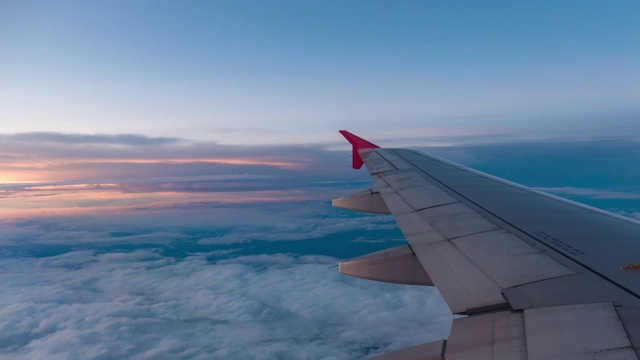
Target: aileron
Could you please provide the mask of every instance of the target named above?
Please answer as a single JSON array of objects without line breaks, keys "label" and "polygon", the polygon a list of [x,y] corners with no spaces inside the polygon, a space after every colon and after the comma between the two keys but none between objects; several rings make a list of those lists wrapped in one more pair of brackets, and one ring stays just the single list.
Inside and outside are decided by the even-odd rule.
[{"label": "aileron", "polygon": [[527,348],[523,313],[506,311],[453,320],[451,334],[447,343],[446,360],[527,360]]}]

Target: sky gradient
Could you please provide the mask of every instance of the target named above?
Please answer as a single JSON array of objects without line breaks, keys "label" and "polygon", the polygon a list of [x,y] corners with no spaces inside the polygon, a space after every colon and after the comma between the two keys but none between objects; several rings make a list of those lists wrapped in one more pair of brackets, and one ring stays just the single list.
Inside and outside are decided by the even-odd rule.
[{"label": "sky gradient", "polygon": [[214,359],[360,359],[448,336],[451,314],[434,288],[377,283],[340,275],[334,266],[338,261],[406,243],[392,217],[355,213],[330,207],[330,199],[371,187],[367,172],[351,170],[351,150],[336,130],[347,129],[381,146],[417,148],[515,182],[640,220],[640,25],[639,1],[485,1],[54,1],[7,0],[0,5],[0,294],[0,359]]},{"label": "sky gradient", "polygon": [[503,134],[522,137],[583,136],[590,134],[622,135],[638,130],[640,68],[640,30],[637,24],[640,6],[636,1],[538,1],[534,2],[418,1],[395,2],[323,1],[218,1],[214,2],[132,1],[89,2],[77,1],[3,1],[0,5],[0,76],[4,81],[0,91],[2,132],[13,133],[36,131],[114,134],[130,133],[164,137],[178,137],[231,144],[284,144],[328,141],[336,129],[366,130],[376,138],[446,135]]}]

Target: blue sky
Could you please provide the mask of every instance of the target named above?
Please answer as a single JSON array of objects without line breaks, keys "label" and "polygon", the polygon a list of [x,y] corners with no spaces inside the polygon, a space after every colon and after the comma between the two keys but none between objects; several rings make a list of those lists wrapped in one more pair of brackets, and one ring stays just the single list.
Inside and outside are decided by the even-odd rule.
[{"label": "blue sky", "polygon": [[439,135],[498,134],[541,136],[571,135],[574,130],[618,134],[637,130],[640,39],[637,22],[640,6],[636,1],[564,1],[510,2],[442,1],[408,2],[308,1],[274,2],[230,1],[202,2],[141,1],[81,2],[6,1],[1,4],[0,51],[0,73],[5,84],[1,92],[3,132],[48,131],[91,133],[140,133],[152,136],[174,136],[233,144],[325,142],[339,128],[367,131],[378,138]]},{"label": "blue sky", "polygon": [[341,276],[333,266],[340,260],[405,243],[401,233],[389,216],[358,214],[330,207],[330,199],[372,186],[365,170],[351,170],[350,150],[336,130],[348,129],[380,145],[418,148],[498,176],[640,220],[640,189],[638,182],[640,91],[640,3],[633,1],[485,1],[274,1],[1,1],[0,12],[0,294],[0,359],[60,358],[205,359],[358,359],[448,336],[452,316],[435,289],[379,283]]}]

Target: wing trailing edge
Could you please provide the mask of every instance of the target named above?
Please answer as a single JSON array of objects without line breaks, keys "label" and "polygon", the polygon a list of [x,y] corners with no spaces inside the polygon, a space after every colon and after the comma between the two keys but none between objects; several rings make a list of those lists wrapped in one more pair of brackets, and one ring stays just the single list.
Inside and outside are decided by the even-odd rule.
[{"label": "wing trailing edge", "polygon": [[381,355],[370,359],[371,360],[443,360],[447,342],[447,340],[441,340],[423,344]]}]

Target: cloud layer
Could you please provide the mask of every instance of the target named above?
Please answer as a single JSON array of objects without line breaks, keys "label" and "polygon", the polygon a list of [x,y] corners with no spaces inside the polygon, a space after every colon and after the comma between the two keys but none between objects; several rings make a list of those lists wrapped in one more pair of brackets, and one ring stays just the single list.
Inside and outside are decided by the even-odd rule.
[{"label": "cloud layer", "polygon": [[[365,172],[351,172],[347,152],[327,152],[298,148],[262,148],[261,156],[270,161],[294,149],[313,158],[314,171],[263,164],[170,163],[216,149],[217,145],[169,140],[146,146],[107,137],[35,144],[23,139],[30,146],[14,148],[13,157],[27,156],[27,147],[45,160],[45,171],[65,169],[87,170],[89,158],[122,159],[119,146],[136,152],[125,159],[154,159],[155,163],[94,164],[101,175],[112,166],[122,172],[112,181],[86,181],[76,177],[53,183],[3,185],[0,189],[0,293],[0,359],[73,358],[192,359],[346,359],[363,358],[447,336],[452,316],[435,289],[385,284],[345,277],[332,268],[339,260],[401,244],[404,240],[390,216],[355,214],[329,206],[330,199],[371,185]],[[584,152],[582,146],[549,146],[539,144],[449,148],[440,150],[499,176],[526,178],[528,185],[539,186],[583,202],[597,201],[629,216],[637,215],[636,181],[630,175],[622,186],[601,187],[613,178],[610,168],[628,176],[637,170],[622,166],[636,154],[630,145],[611,150],[611,143],[604,143],[605,152]],[[250,150],[222,147],[220,154],[242,159]],[[553,175],[570,164],[572,182]],[[71,158],[67,165],[47,165]],[[597,172],[593,164],[607,164]],[[321,172],[333,167],[344,170]]]},{"label": "cloud layer", "polygon": [[[396,245],[399,235],[391,217],[354,214],[330,207],[325,201],[309,201],[279,201],[261,204],[251,203],[204,204],[134,212],[125,215],[33,217],[1,223],[0,292],[8,294],[0,299],[0,358],[104,359],[121,358],[144,359],[211,359],[355,359],[445,337],[450,323],[449,312],[435,289],[377,283],[340,275],[333,266],[341,259]],[[334,256],[307,255],[325,252]]]},{"label": "cloud layer", "polygon": [[52,359],[104,359],[121,358],[144,359],[355,359],[445,337],[451,320],[447,309],[435,289],[376,283],[342,276],[328,266],[336,263],[336,259],[316,256],[262,255],[235,258],[211,263],[202,254],[180,260],[165,257],[152,250],[138,250],[128,253],[97,253],[90,251],[76,251],[53,257],[1,260],[0,289],[4,295],[0,301],[0,358],[13,359],[47,358]]}]

